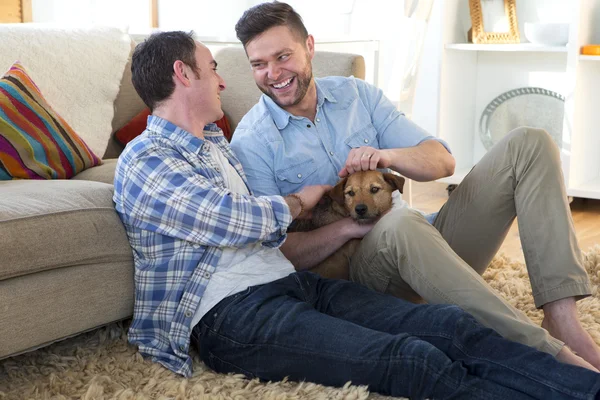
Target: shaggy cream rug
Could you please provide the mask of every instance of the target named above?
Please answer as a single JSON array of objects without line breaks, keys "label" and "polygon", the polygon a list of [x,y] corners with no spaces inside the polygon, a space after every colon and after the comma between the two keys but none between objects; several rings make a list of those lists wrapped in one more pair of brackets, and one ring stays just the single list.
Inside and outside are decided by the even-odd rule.
[{"label": "shaggy cream rug", "polygon": [[[290,400],[301,399],[342,399],[346,400],[373,399],[390,399],[370,392],[366,387],[353,386],[349,383],[342,388],[332,388],[309,383],[285,382],[262,383],[257,380],[248,381],[239,375],[224,375],[213,373],[202,364],[196,356],[194,360],[195,373],[191,379],[184,379],[169,372],[164,368],[143,359],[126,340],[127,323],[117,323],[20,356],[0,361],[0,399],[159,399],[231,399],[235,400],[256,399]],[[523,311],[536,323],[541,323],[542,313],[534,307],[530,286],[524,265],[499,256],[491,264],[483,277],[512,304]],[[596,246],[585,254],[585,265],[593,283],[593,296],[578,302],[582,322],[596,342],[600,344],[600,300],[597,294],[597,288],[600,281],[600,246]]]}]

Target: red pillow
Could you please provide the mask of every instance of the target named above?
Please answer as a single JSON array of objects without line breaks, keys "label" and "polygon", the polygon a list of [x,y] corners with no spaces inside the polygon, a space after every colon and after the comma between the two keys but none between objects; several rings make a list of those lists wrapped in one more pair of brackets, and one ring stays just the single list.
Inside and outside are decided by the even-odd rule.
[{"label": "red pillow", "polygon": [[[139,135],[146,129],[147,123],[147,119],[150,114],[150,110],[146,108],[115,133],[115,138],[123,145],[125,145]],[[222,130],[225,137],[229,142],[231,140],[232,132],[227,118],[224,115],[221,119],[215,122]]]},{"label": "red pillow", "polygon": [[216,125],[223,131],[224,137],[228,140],[226,141],[231,141],[232,136],[233,132],[231,130],[228,120],[225,115],[220,119],[216,121],[215,120]]},{"label": "red pillow", "polygon": [[147,125],[147,118],[150,114],[150,110],[147,108],[145,108],[125,125],[115,133],[115,139],[123,145],[125,145],[143,132]]}]

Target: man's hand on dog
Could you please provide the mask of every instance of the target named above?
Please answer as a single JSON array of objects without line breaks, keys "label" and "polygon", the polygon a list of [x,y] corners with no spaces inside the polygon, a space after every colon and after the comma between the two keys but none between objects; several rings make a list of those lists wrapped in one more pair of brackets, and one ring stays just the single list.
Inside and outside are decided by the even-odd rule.
[{"label": "man's hand on dog", "polygon": [[361,239],[372,230],[375,225],[379,219],[372,221],[368,223],[360,223],[349,217],[347,219],[349,236],[353,239]]},{"label": "man's hand on dog", "polygon": [[361,171],[374,170],[378,168],[389,168],[391,164],[391,160],[387,151],[367,146],[352,149],[349,154],[344,167],[339,172],[339,177],[343,178],[354,173],[354,172]]},{"label": "man's hand on dog", "polygon": [[294,196],[300,199],[302,203],[302,212],[298,214],[295,218],[302,219],[306,219],[311,218],[311,211],[321,199],[325,193],[332,189],[333,186],[329,185],[312,185],[303,187],[300,191],[294,194]]},{"label": "man's hand on dog", "polygon": [[350,217],[347,218],[348,222],[349,236],[354,239],[362,239],[365,235],[369,233],[380,219],[392,210],[387,210],[380,214],[377,218],[366,223],[364,222],[357,221]]}]

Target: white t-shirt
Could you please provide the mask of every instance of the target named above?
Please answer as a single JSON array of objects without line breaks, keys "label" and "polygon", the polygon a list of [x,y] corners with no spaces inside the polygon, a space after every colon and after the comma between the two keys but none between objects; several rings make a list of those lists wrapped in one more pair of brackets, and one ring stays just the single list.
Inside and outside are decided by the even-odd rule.
[{"label": "white t-shirt", "polygon": [[[204,294],[192,320],[192,327],[196,325],[204,315],[224,298],[243,291],[249,287],[274,281],[295,272],[293,265],[287,259],[280,250],[261,246],[260,242],[241,248],[225,248],[213,274],[205,290]],[[245,195],[249,194],[246,185],[235,169],[221,152],[218,147],[209,141],[204,142],[209,145],[211,157],[219,166],[226,185],[232,192]]]}]

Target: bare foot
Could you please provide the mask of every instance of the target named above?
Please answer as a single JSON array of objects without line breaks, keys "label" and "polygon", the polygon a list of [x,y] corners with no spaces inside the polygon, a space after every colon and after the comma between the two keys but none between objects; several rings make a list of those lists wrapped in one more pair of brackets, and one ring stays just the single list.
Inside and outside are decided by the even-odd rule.
[{"label": "bare foot", "polygon": [[584,330],[578,318],[574,297],[554,301],[543,306],[545,316],[542,323],[542,327],[546,329],[552,336],[566,343],[574,353],[573,356],[578,356],[586,361],[593,366],[596,370],[600,369],[600,348],[593,340],[587,331]]},{"label": "bare foot", "polygon": [[576,355],[566,346],[556,355],[556,359],[562,362],[582,367],[589,369],[596,372],[600,371],[582,358]]}]

